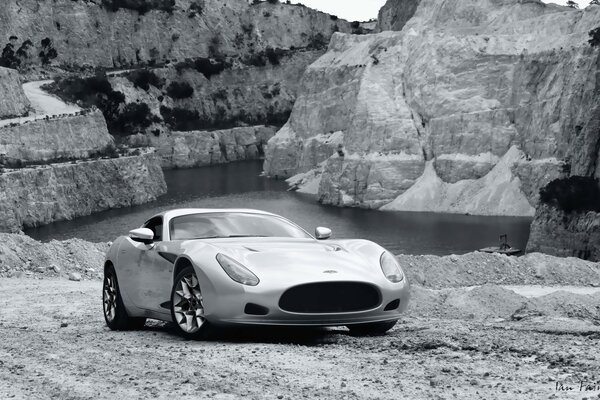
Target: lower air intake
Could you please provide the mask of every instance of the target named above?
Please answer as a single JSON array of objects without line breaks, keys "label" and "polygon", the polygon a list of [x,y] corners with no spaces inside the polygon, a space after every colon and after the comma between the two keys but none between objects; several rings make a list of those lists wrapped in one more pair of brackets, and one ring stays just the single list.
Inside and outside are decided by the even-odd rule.
[{"label": "lower air intake", "polygon": [[284,311],[300,313],[329,313],[352,312],[363,311],[373,309],[380,305],[381,301],[380,293],[378,289],[370,284],[355,282],[323,282],[300,285],[289,289],[280,297],[279,306]]}]

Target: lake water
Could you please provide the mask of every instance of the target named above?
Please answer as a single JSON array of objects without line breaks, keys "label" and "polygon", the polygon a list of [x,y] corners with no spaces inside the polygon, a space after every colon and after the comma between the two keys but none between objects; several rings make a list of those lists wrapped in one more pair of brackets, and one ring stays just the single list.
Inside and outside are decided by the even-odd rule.
[{"label": "lake water", "polygon": [[43,241],[54,239],[59,240],[76,237],[91,241],[103,242],[110,241],[134,228],[138,227],[153,214],[171,208],[183,207],[256,208],[279,214],[295,222],[310,232],[317,226],[326,226],[332,229],[334,238],[362,238],[375,241],[395,253],[416,254],[459,254],[498,244],[499,235],[508,234],[510,244],[521,249],[525,248],[529,233],[531,218],[513,217],[489,217],[427,213],[387,212],[327,206],[320,205],[309,196],[293,192],[288,192],[286,183],[261,177],[262,162],[242,162],[203,168],[165,171],[168,193],[152,203],[134,207],[111,210],[69,221],[59,222],[26,231],[28,235]]}]

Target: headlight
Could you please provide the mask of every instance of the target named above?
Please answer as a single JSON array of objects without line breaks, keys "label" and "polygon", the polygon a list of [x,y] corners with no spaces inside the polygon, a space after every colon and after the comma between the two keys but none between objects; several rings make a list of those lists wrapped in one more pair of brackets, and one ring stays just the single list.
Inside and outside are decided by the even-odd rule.
[{"label": "headlight", "polygon": [[259,278],[255,275],[248,269],[241,264],[230,257],[220,253],[215,257],[223,269],[231,279],[239,283],[250,286],[256,286],[259,282]]},{"label": "headlight", "polygon": [[388,252],[384,251],[380,258],[380,262],[381,268],[386,278],[390,281],[394,283],[399,283],[404,279],[404,275],[395,257]]}]

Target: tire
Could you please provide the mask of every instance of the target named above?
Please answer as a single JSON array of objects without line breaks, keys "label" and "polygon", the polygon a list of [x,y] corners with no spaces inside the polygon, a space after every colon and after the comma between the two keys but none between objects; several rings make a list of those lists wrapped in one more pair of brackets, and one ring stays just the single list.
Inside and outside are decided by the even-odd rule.
[{"label": "tire", "polygon": [[211,333],[211,326],[204,316],[204,303],[198,279],[192,266],[186,266],[175,278],[171,294],[171,313],[172,319],[178,333],[186,339],[195,340],[203,340],[208,339]]},{"label": "tire", "polygon": [[358,336],[377,336],[386,334],[390,330],[394,327],[398,320],[390,321],[371,323],[348,325],[347,327],[350,331],[351,334]]},{"label": "tire", "polygon": [[105,270],[103,285],[103,312],[106,323],[110,329],[119,331],[140,329],[145,325],[146,318],[142,318],[130,317],[127,312],[123,303],[115,271],[111,264]]}]

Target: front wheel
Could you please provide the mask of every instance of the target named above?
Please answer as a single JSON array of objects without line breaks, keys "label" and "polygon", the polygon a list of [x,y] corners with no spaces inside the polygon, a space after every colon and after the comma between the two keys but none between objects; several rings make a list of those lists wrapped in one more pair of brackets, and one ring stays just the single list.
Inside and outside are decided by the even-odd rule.
[{"label": "front wheel", "polygon": [[123,303],[121,296],[116,274],[111,264],[105,270],[103,285],[103,308],[104,316],[107,326],[112,330],[129,330],[142,328],[145,324],[146,318],[140,318],[130,317],[127,312]]},{"label": "front wheel", "polygon": [[379,335],[383,335],[394,327],[397,322],[395,319],[394,321],[390,321],[371,323],[360,324],[350,325],[347,326],[351,334],[359,336],[367,336],[372,335],[376,336]]},{"label": "front wheel", "polygon": [[185,338],[198,340],[207,338],[209,333],[209,324],[204,315],[204,303],[198,279],[192,266],[187,266],[177,276],[174,281],[171,296],[171,312],[172,318],[180,334]]}]

